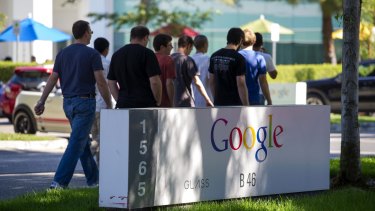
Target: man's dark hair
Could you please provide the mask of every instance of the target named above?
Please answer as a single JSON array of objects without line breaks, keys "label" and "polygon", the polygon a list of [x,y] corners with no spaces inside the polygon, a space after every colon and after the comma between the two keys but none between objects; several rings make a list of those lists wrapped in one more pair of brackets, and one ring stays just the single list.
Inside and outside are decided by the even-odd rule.
[{"label": "man's dark hair", "polygon": [[94,47],[98,52],[102,54],[105,50],[109,48],[109,41],[106,39],[102,37],[98,37],[100,38],[95,39],[94,43]]},{"label": "man's dark hair", "polygon": [[199,50],[203,49],[206,43],[208,43],[208,40],[206,36],[204,35],[197,35],[194,39],[194,47],[198,50]]},{"label": "man's dark hair", "polygon": [[89,22],[81,20],[79,20],[75,22],[72,27],[72,32],[75,39],[79,39],[83,37],[85,33],[89,30]]},{"label": "man's dark hair", "polygon": [[227,44],[231,44],[238,45],[240,44],[243,39],[244,41],[244,33],[242,29],[240,28],[232,28],[228,31],[227,38]]},{"label": "man's dark hair", "polygon": [[194,42],[192,38],[192,37],[185,35],[184,35],[180,37],[178,41],[178,47],[187,47],[189,45],[193,46]]},{"label": "man's dark hair", "polygon": [[130,38],[130,40],[135,39],[142,39],[147,36],[149,36],[150,32],[148,28],[144,26],[136,26],[131,29]]},{"label": "man's dark hair", "polygon": [[161,47],[162,46],[163,46],[167,47],[168,43],[172,41],[172,37],[170,35],[164,34],[160,34],[156,35],[153,41],[153,46],[155,50],[155,51],[159,51]]},{"label": "man's dark hair", "polygon": [[257,48],[262,46],[263,44],[263,39],[262,35],[258,32],[255,32],[256,40],[255,45],[254,43],[253,47],[257,47]]}]

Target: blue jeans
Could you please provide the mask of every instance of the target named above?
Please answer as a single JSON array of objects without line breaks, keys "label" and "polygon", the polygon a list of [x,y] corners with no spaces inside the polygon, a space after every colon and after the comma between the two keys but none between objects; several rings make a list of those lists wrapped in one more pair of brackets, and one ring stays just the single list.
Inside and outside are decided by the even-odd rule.
[{"label": "blue jeans", "polygon": [[96,105],[95,98],[86,98],[75,97],[71,98],[64,98],[63,106],[65,114],[69,121],[72,129],[68,145],[61,159],[53,180],[57,182],[62,186],[68,186],[72,177],[79,158],[80,159],[86,178],[88,186],[98,183],[99,177],[98,169],[90,150],[90,140],[89,135],[95,116],[95,107]]}]

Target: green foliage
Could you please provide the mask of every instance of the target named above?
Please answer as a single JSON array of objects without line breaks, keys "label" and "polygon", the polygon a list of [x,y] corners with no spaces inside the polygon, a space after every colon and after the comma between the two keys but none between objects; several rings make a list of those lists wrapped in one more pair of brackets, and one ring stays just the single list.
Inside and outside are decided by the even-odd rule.
[{"label": "green foliage", "polygon": [[375,1],[373,0],[362,0],[361,16],[361,20],[367,22],[374,24],[375,18]]},{"label": "green foliage", "polygon": [[295,75],[295,76],[297,80],[298,81],[302,81],[307,80],[311,78],[314,78],[315,73],[313,69],[311,68],[307,68],[296,72]]},{"label": "green foliage", "polygon": [[33,66],[36,64],[34,63],[16,63],[5,61],[0,61],[0,81],[4,82],[4,83],[8,81],[11,77],[15,68],[19,66]]},{"label": "green foliage", "polygon": [[375,65],[370,65],[372,66],[363,67],[365,66],[360,66],[358,70],[359,71],[359,75],[362,76],[366,76],[375,71]]},{"label": "green foliage", "polygon": [[6,16],[2,13],[0,13],[0,31],[1,31],[5,28],[5,24]]},{"label": "green foliage", "polygon": [[[182,10],[174,8],[169,8],[168,10],[162,9],[158,6],[162,0],[140,0],[140,3],[131,11],[123,12],[122,14],[114,13],[105,13],[101,14],[95,13],[89,13],[87,16],[93,18],[93,21],[99,21],[103,19],[107,19],[109,21],[108,26],[113,25],[118,29],[125,25],[131,26],[138,25],[146,25],[151,24],[154,26],[159,26],[172,23],[184,26],[189,26],[194,28],[198,28],[207,21],[211,21],[211,16],[214,12],[210,10],[206,11],[200,11],[199,5],[193,5],[189,0],[184,1],[190,5],[196,7],[195,12],[189,12]],[[233,1],[234,5],[237,1]],[[230,4],[231,1],[227,3]]]},{"label": "green foliage", "polygon": [[[358,120],[360,124],[365,123],[374,123],[375,121],[375,117],[371,116],[359,115],[358,118]],[[341,122],[341,114],[335,114],[331,113],[330,116],[330,120],[331,124],[340,124]]]},{"label": "green foliage", "polygon": [[277,65],[278,75],[276,79],[268,79],[268,83],[291,83],[309,80],[313,80],[333,77],[342,72],[342,65],[320,64],[308,64],[304,65],[302,64],[300,65]]}]

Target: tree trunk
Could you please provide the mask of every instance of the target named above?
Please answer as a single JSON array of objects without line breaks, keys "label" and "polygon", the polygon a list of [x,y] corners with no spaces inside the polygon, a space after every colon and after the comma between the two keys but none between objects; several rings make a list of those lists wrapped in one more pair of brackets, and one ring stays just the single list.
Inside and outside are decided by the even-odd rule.
[{"label": "tree trunk", "polygon": [[360,26],[361,0],[343,0],[343,48],[342,52],[343,58],[342,63],[343,73],[341,94],[342,98],[341,100],[342,106],[341,112],[342,124],[342,132],[341,148],[339,180],[340,184],[358,184],[362,179],[361,171],[360,152],[359,121],[358,123],[358,72],[359,50],[359,28]]},{"label": "tree trunk", "polygon": [[332,37],[333,28],[332,23],[332,13],[330,9],[326,6],[324,5],[324,1],[320,4],[322,13],[322,34],[323,38],[324,56],[324,62],[326,63],[337,64],[337,60],[336,56],[335,49]]}]

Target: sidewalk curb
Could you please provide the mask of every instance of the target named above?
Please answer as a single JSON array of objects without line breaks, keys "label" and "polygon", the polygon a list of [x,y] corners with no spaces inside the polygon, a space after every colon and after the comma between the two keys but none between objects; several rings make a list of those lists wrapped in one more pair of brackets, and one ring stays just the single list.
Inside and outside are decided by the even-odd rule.
[{"label": "sidewalk curb", "polygon": [[55,140],[51,140],[31,141],[11,141],[13,140],[7,141],[0,141],[0,149],[8,149],[29,150],[52,150],[65,149],[68,143],[68,139],[59,139]]}]

